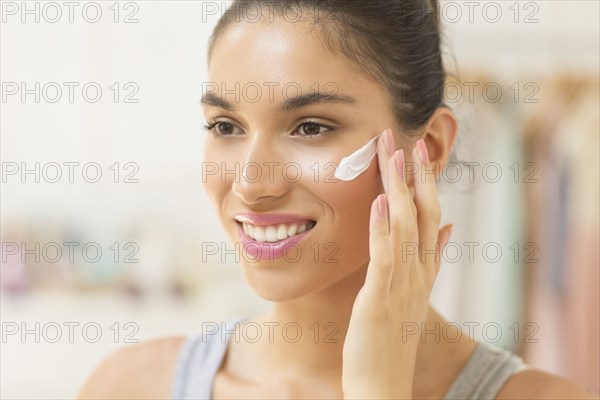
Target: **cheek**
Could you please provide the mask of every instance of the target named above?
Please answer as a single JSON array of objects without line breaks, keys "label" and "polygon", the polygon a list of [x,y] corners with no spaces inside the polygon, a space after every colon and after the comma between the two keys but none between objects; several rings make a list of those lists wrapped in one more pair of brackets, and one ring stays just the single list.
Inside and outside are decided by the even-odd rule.
[{"label": "cheek", "polygon": [[235,161],[229,159],[231,152],[225,152],[209,140],[207,140],[205,146],[204,157],[203,157],[201,177],[203,186],[206,193],[218,214],[219,218],[222,218],[221,209],[224,200],[232,184],[224,179],[222,170]]},{"label": "cheek", "polygon": [[212,202],[214,203],[215,199],[218,195],[221,185],[219,181],[219,170],[220,166],[216,159],[213,158],[209,155],[215,153],[210,151],[212,146],[206,145],[203,159],[201,168],[202,172],[201,173],[202,183],[205,191]]},{"label": "cheek", "polygon": [[319,240],[335,243],[338,254],[337,258],[346,271],[353,266],[359,267],[369,261],[369,234],[370,212],[372,202],[383,190],[380,179],[379,171],[375,160],[370,168],[353,181],[330,183],[313,184],[310,191],[326,205],[328,212],[323,217],[324,226],[321,226],[321,234]]}]

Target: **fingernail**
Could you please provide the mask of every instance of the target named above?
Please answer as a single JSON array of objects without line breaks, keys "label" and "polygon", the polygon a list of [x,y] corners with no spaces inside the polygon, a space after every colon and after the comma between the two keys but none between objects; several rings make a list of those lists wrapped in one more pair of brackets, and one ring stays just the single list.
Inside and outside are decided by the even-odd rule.
[{"label": "fingernail", "polygon": [[395,152],[394,157],[395,155],[395,161],[397,172],[402,178],[404,174],[404,156],[403,149],[399,149],[399,150]]},{"label": "fingernail", "polygon": [[386,129],[383,133],[383,139],[386,150],[390,156],[393,155],[394,151],[394,141],[391,129]]},{"label": "fingernail", "polygon": [[416,144],[419,155],[421,162],[425,163],[429,163],[429,158],[427,148],[423,139],[419,139]]},{"label": "fingernail", "polygon": [[377,204],[378,210],[380,217],[385,218],[387,214],[387,200],[385,194],[382,194],[378,196],[377,200]]}]

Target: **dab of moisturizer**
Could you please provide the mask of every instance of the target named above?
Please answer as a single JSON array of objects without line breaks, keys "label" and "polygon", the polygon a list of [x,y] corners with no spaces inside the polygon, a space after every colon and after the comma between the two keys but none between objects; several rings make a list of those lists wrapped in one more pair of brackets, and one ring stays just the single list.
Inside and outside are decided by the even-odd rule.
[{"label": "dab of moisturizer", "polygon": [[363,146],[348,156],[342,159],[336,169],[334,176],[339,180],[348,181],[355,179],[370,166],[371,162],[375,155],[377,150],[377,142],[379,135],[373,138]]}]

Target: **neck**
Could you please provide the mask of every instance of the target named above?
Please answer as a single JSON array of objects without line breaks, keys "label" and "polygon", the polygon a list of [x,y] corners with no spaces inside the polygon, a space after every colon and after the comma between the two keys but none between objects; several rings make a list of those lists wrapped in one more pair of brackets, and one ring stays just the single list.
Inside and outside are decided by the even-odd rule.
[{"label": "neck", "polygon": [[[358,292],[364,283],[366,268],[361,268],[349,276],[324,290],[291,301],[277,302],[271,311],[259,317],[250,320],[260,326],[262,335],[258,341],[252,343],[242,337],[240,343],[231,343],[231,349],[227,367],[233,374],[249,381],[264,382],[278,376],[288,377],[299,376],[316,376],[340,379],[342,371],[342,352],[354,301]],[[419,382],[429,383],[432,376],[438,375],[449,366],[440,360],[451,359],[453,354],[465,350],[466,346],[473,345],[465,335],[456,343],[440,340],[439,335],[429,334],[423,336],[419,343],[415,368],[415,394],[419,391]],[[430,305],[424,328],[431,332],[440,332],[447,322]],[[455,327],[451,327],[444,333],[454,338]],[[248,336],[254,338],[254,328]]]}]

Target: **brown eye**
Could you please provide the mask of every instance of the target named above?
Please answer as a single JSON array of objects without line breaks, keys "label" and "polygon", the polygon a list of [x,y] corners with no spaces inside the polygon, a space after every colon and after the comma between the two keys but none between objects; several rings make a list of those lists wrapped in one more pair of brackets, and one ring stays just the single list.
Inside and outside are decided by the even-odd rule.
[{"label": "brown eye", "polygon": [[203,127],[208,132],[209,132],[215,136],[219,137],[228,136],[235,136],[240,133],[235,131],[240,129],[235,124],[225,121],[217,121],[208,124]]},{"label": "brown eye", "polygon": [[218,135],[227,136],[225,135],[230,135],[234,132],[234,128],[233,124],[226,122],[218,122],[215,126],[216,132]]},{"label": "brown eye", "polygon": [[305,122],[298,126],[298,133],[302,136],[322,136],[330,132],[332,129],[327,126],[314,122]]}]

